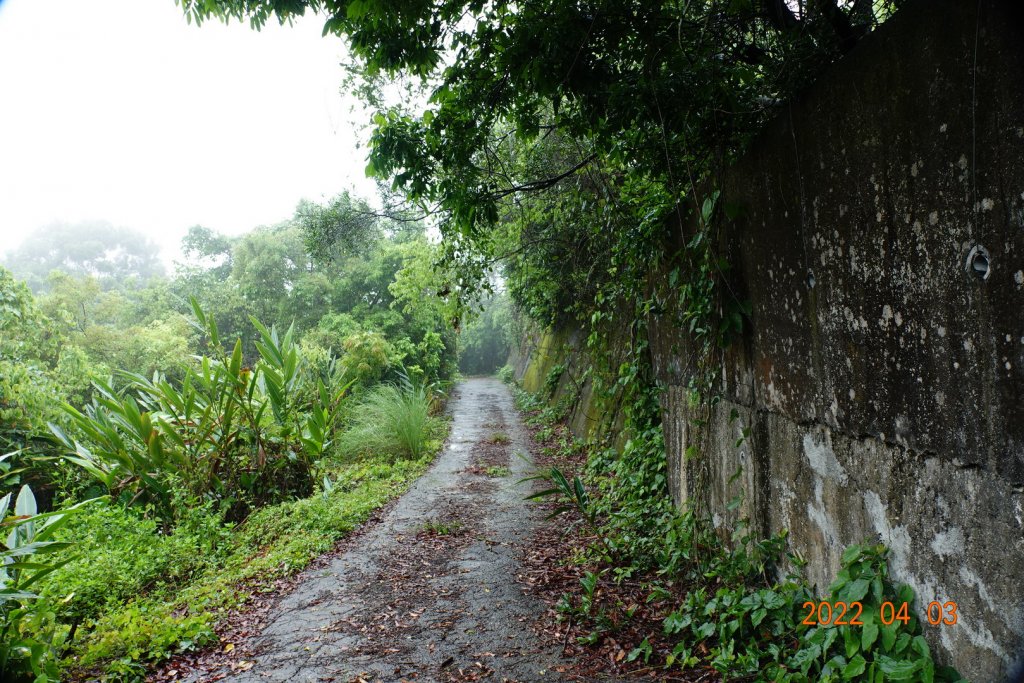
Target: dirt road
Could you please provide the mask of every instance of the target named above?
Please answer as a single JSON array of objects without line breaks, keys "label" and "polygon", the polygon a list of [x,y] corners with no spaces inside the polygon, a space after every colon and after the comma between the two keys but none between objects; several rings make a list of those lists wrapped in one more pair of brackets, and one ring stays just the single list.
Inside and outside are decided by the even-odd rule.
[{"label": "dirt road", "polygon": [[530,627],[545,608],[516,584],[517,552],[543,515],[523,499],[527,489],[515,482],[531,472],[531,466],[513,453],[528,453],[528,435],[513,406],[509,389],[495,379],[468,379],[456,388],[448,406],[453,420],[449,442],[431,469],[377,523],[327,566],[309,572],[273,607],[261,634],[237,646],[246,656],[233,662],[230,669],[193,674],[192,681],[226,680],[247,683],[269,681],[560,681],[560,648],[543,645]]}]

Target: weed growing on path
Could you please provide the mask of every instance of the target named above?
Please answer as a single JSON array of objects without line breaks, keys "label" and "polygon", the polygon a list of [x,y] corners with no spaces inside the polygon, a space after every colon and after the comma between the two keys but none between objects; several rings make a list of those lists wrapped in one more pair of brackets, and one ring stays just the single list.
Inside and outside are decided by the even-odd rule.
[{"label": "weed growing on path", "polygon": [[511,439],[508,434],[501,432],[495,432],[490,435],[488,442],[492,444],[507,444],[511,442]]},{"label": "weed growing on path", "polygon": [[464,532],[465,526],[460,520],[449,520],[429,519],[420,526],[420,532],[425,534],[439,536],[454,536],[459,535]]}]

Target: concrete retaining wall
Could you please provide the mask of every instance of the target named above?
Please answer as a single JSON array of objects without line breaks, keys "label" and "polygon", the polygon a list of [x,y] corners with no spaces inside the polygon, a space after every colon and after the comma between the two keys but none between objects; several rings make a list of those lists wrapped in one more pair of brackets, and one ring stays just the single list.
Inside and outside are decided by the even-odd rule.
[{"label": "concrete retaining wall", "polygon": [[[763,132],[751,151],[724,179],[721,198],[742,211],[725,229],[723,244],[735,266],[729,286],[753,304],[744,339],[731,347],[722,364],[722,402],[715,407],[707,434],[694,434],[682,389],[688,377],[676,348],[685,342],[668,315],[654,321],[654,358],[659,378],[668,388],[662,404],[677,499],[688,497],[697,465],[710,468],[710,505],[725,520],[725,505],[743,486],[747,513],[765,533],[789,528],[792,548],[808,559],[811,578],[824,590],[833,578],[845,545],[879,537],[889,545],[894,576],[914,586],[921,601],[956,601],[961,621],[955,626],[925,627],[943,659],[976,681],[999,681],[1021,654],[1024,641],[1024,184],[1024,13],[1017,2],[935,0],[911,5],[855,50]],[[710,441],[703,463],[682,464],[685,446],[702,438]],[[741,466],[744,474],[731,487],[725,482]],[[750,436],[735,448],[744,428]]]},{"label": "concrete retaining wall", "polygon": [[[924,0],[906,7],[782,113],[722,181],[722,200],[742,211],[724,226],[722,245],[734,265],[729,288],[753,307],[742,339],[727,350],[721,366],[721,401],[699,431],[687,411],[687,340],[671,310],[651,320],[653,362],[664,391],[662,406],[673,493],[680,502],[695,494],[698,469],[706,479],[701,491],[720,524],[745,515],[765,534],[788,528],[792,548],[807,560],[810,577],[824,591],[835,575],[843,547],[877,538],[890,545],[893,576],[914,586],[920,601],[956,601],[960,620],[956,626],[924,627],[940,658],[976,682],[1001,681],[1024,651],[1024,127],[1024,4],[1007,0]],[[581,376],[587,363],[578,331],[534,335],[518,353],[518,375],[529,388],[539,388],[550,369],[563,362]],[[591,393],[582,390],[572,423],[578,434],[592,434],[593,424],[608,423]],[[704,446],[701,457],[687,463],[682,454],[690,443]],[[666,279],[653,276],[654,286],[666,300],[672,300]],[[743,490],[744,507],[727,514],[726,503]]]}]

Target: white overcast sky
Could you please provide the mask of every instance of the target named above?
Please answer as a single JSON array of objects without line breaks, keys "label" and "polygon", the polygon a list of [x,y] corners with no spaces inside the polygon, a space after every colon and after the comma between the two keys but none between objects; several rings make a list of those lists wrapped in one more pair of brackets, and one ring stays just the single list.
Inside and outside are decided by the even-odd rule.
[{"label": "white overcast sky", "polygon": [[354,99],[340,93],[342,45],[338,38],[321,38],[322,20],[309,15],[292,27],[269,25],[257,34],[244,23],[188,25],[174,0],[0,0],[0,254],[17,245],[30,231],[54,222],[100,219],[142,231],[154,238],[171,258],[188,226],[199,224],[232,234],[290,217],[299,198],[322,199],[349,188],[369,197],[376,190],[364,175],[366,150],[361,130],[369,115],[361,110],[349,112]]}]

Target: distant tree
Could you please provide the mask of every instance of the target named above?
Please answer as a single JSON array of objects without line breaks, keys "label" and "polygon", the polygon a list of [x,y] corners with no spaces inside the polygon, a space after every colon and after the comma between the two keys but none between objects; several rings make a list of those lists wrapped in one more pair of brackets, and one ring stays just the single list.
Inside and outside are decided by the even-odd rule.
[{"label": "distant tree", "polygon": [[61,343],[59,332],[51,321],[37,305],[35,299],[24,283],[17,281],[8,270],[0,266],[0,357],[18,361],[46,359],[50,363],[56,360]]},{"label": "distant tree", "polygon": [[364,254],[378,241],[381,235],[380,220],[363,200],[352,197],[348,192],[344,192],[326,204],[322,205],[307,201],[301,201],[296,211],[296,218],[301,230],[306,250],[317,266],[333,263],[346,256]]},{"label": "distant tree", "polygon": [[258,229],[246,234],[237,240],[232,250],[232,277],[249,306],[251,314],[263,320],[277,320],[286,326],[294,317],[290,296],[299,279],[310,271],[309,259],[303,246],[300,231],[288,223],[277,226]]},{"label": "distant tree", "polygon": [[48,289],[47,279],[52,271],[61,271],[74,276],[93,276],[104,286],[109,288],[133,277],[143,281],[165,274],[156,245],[139,231],[122,227],[116,227],[105,221],[70,223],[58,223],[36,230],[5,259],[5,265],[18,277],[25,280],[35,292]]},{"label": "distant tree", "polygon": [[481,311],[466,324],[459,335],[459,370],[468,375],[491,374],[507,362],[514,337],[511,303],[506,292],[501,292],[493,295],[481,303]]},{"label": "distant tree", "polygon": [[61,421],[61,402],[82,391],[92,378],[90,369],[76,357],[75,351],[67,346],[60,327],[40,309],[26,285],[15,280],[8,271],[0,266],[0,454],[31,446],[37,447],[35,452],[46,451],[36,437],[45,431],[47,421]]},{"label": "distant tree", "polygon": [[53,271],[46,280],[45,288],[47,293],[39,297],[39,305],[43,312],[56,323],[62,326],[64,332],[83,332],[88,327],[96,322],[98,311],[101,288],[97,279],[90,275],[75,277],[63,271]]},{"label": "distant tree", "polygon": [[189,228],[188,232],[181,242],[182,252],[188,260],[188,264],[178,264],[184,267],[193,267],[208,271],[219,279],[224,279],[230,274],[232,267],[232,249],[234,240],[201,225],[196,225]]}]

